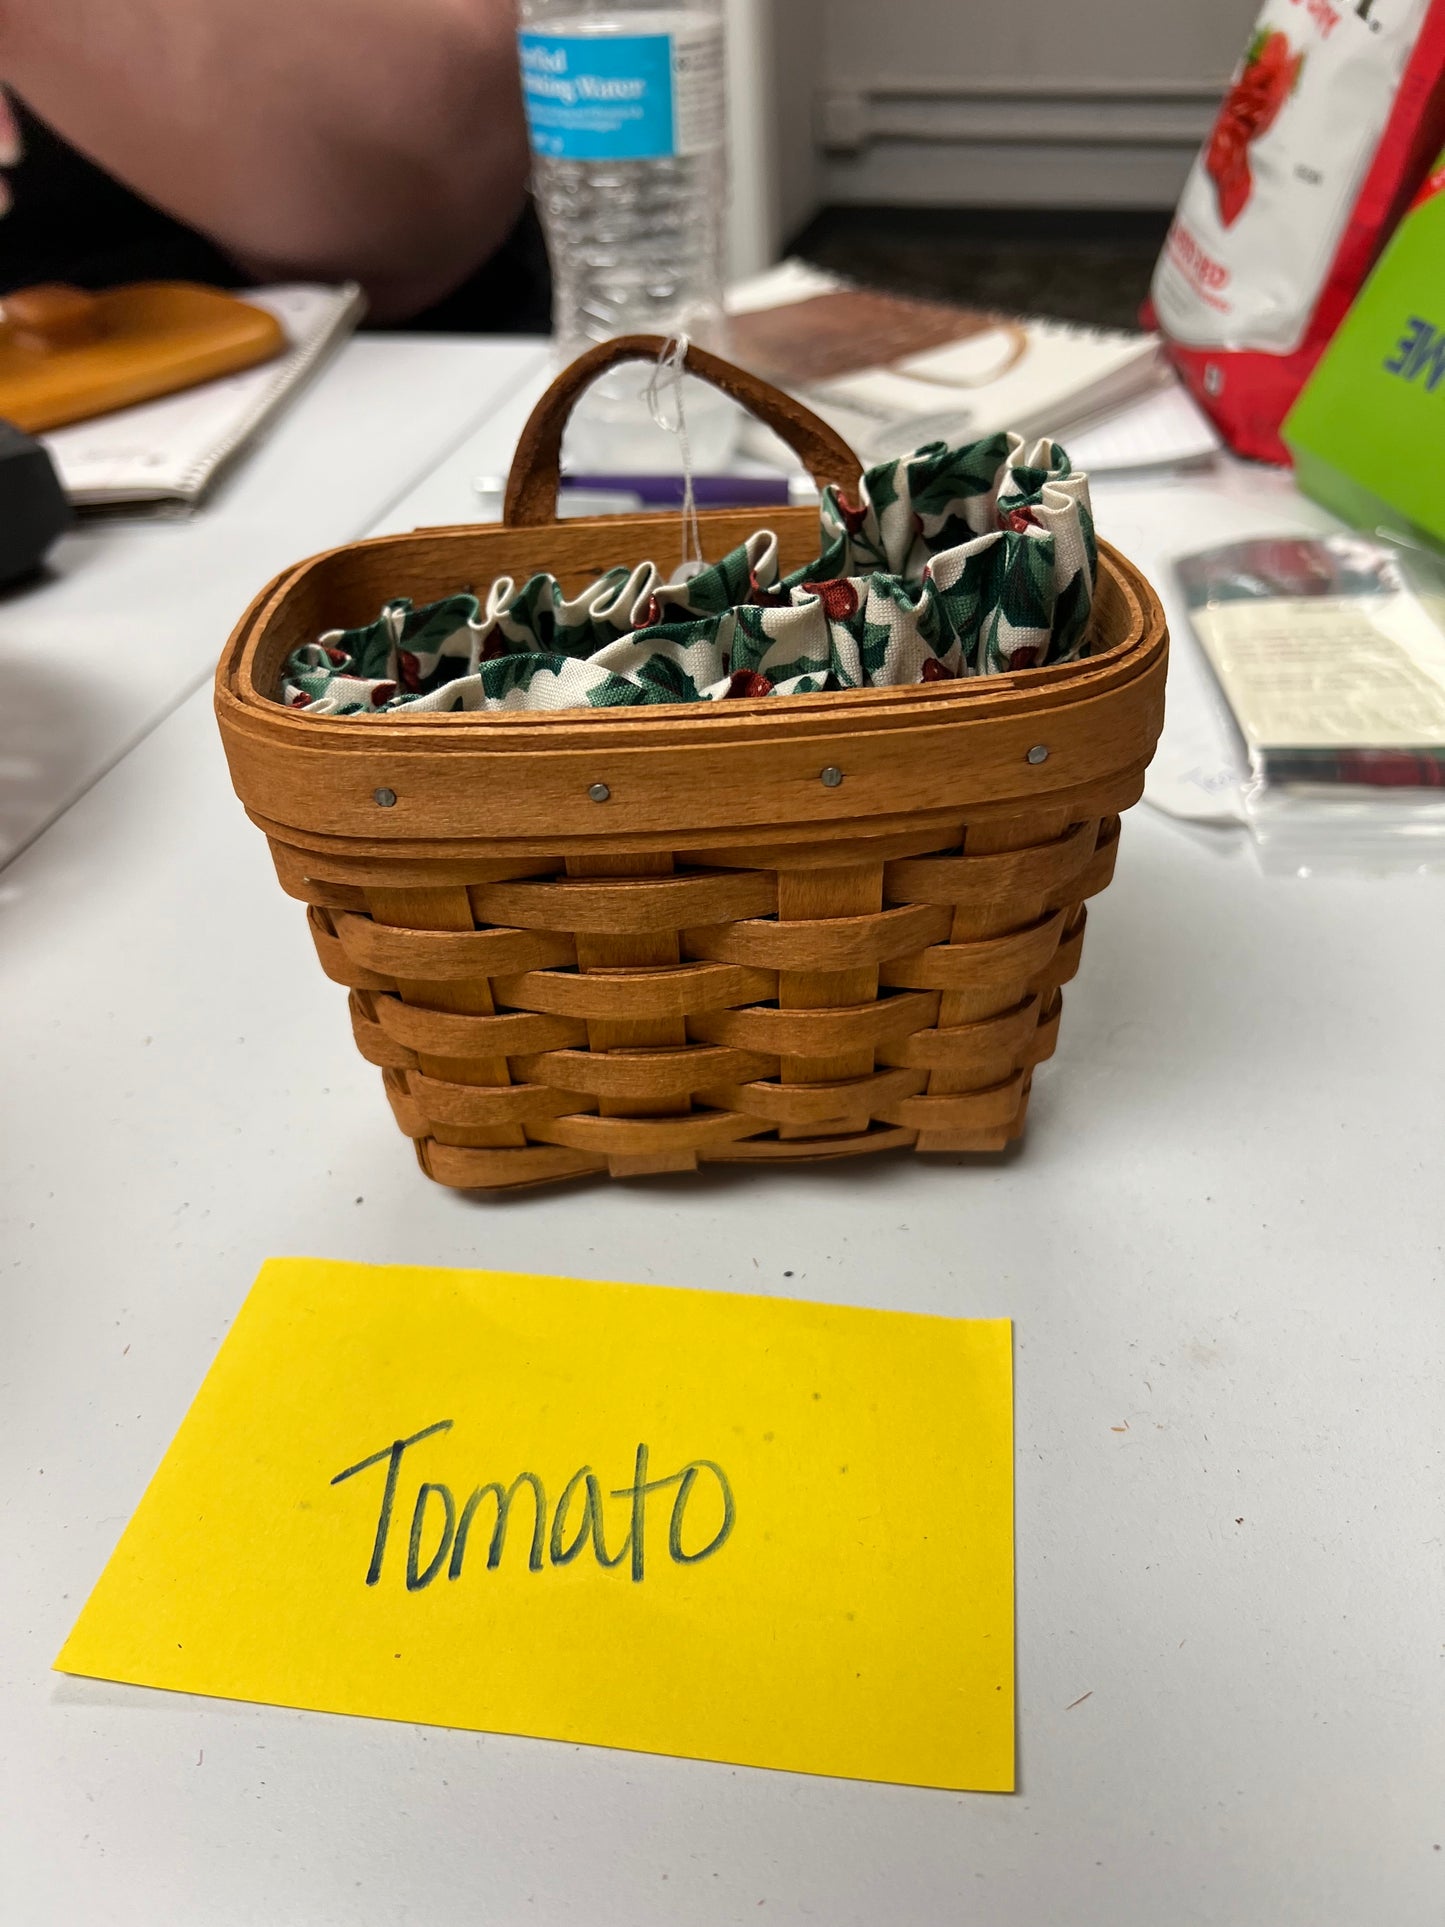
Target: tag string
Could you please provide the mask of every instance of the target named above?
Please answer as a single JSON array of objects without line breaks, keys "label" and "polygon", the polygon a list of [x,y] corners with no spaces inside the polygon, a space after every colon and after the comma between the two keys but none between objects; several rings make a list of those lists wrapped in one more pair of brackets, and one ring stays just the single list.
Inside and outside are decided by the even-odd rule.
[{"label": "tag string", "polygon": [[[653,369],[645,394],[645,399],[655,426],[678,438],[680,464],[683,482],[682,517],[683,551],[678,573],[694,573],[703,566],[703,558],[689,438],[686,424],[683,386],[690,338],[684,331],[668,337]],[[669,420],[664,404],[664,390],[670,391],[675,415]]]}]

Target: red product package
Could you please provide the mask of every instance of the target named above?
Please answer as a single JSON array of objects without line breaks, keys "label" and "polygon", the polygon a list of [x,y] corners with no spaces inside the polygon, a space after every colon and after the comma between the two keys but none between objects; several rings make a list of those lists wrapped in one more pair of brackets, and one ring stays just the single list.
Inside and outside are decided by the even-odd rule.
[{"label": "red product package", "polygon": [[1265,0],[1249,45],[1186,185],[1154,276],[1146,319],[1160,327],[1182,378],[1236,451],[1261,460],[1288,462],[1279,426],[1445,139],[1445,0]]}]

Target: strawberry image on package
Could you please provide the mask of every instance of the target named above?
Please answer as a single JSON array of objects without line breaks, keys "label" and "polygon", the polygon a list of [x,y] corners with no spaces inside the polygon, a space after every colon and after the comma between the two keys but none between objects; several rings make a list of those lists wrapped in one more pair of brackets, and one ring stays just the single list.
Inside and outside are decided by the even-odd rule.
[{"label": "strawberry image on package", "polygon": [[1298,81],[1304,54],[1292,51],[1287,35],[1277,29],[1256,34],[1241,72],[1225,98],[1204,155],[1204,166],[1215,185],[1220,221],[1229,228],[1248,204],[1254,186],[1247,148],[1268,129]]},{"label": "strawberry image on package", "polygon": [[1151,308],[1182,377],[1236,451],[1267,461],[1288,461],[1278,428],[1445,138],[1445,0],[1266,0],[1246,51],[1186,185],[1152,282]]}]

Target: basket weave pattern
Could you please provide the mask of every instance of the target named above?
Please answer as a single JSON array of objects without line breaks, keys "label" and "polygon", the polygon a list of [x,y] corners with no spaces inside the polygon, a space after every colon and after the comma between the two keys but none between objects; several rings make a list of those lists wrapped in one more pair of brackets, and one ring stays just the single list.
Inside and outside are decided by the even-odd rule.
[{"label": "basket weave pattern", "polygon": [[692,850],[686,855],[485,862],[438,884],[318,883],[315,861],[272,838],[282,885],[308,903],[311,930],[326,974],[349,988],[354,1036],[362,1055],[382,1069],[394,1113],[430,1176],[453,1186],[507,1187],[597,1171],[619,1176],[694,1169],[700,1161],[809,1159],[907,1146],[941,1152],[998,1150],[1022,1131],[1033,1068],[1053,1051],[1065,984],[1079,967],[1087,899],[1111,880],[1119,828],[1115,813],[1068,822],[1059,811],[839,844]]},{"label": "basket weave pattern", "polygon": [[[468,584],[548,570],[576,588],[618,563],[677,541],[675,518],[554,522],[562,428],[580,386],[614,360],[656,356],[664,344],[644,336],[602,345],[573,365],[544,396],[517,445],[503,525],[374,538],[298,564],[260,591],[218,666],[216,705],[236,793],[268,840],[283,889],[305,903],[323,969],[347,989],[360,1053],[382,1069],[394,1114],[430,1177],[458,1188],[512,1188],[578,1175],[688,1171],[707,1161],[791,1162],[911,1146],[922,1152],[997,1151],[1022,1132],[1033,1069],[1054,1049],[1064,986],[1078,968],[1087,899],[1111,881],[1121,812],[1137,800],[1161,725],[1167,637],[1157,598],[1126,560],[1101,542],[1087,658],[1006,675],[831,693],[554,714],[313,717],[273,700],[289,652],[330,626],[355,626],[400,591],[426,603]],[[856,482],[858,458],[801,405],[695,348],[687,365],[743,402],[791,443],[820,485]],[[769,515],[787,569],[815,553],[817,514],[794,507]],[[721,555],[754,532],[756,512],[719,510],[701,517],[709,554]]]}]

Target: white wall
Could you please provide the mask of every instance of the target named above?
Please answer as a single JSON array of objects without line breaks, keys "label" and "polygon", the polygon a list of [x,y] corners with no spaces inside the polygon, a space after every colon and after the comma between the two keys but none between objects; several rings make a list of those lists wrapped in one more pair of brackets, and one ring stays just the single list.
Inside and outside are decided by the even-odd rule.
[{"label": "white wall", "polygon": [[1212,117],[1228,76],[1243,49],[1260,0],[725,0],[729,26],[729,72],[733,186],[729,218],[731,273],[749,274],[774,259],[789,236],[824,202],[968,205],[1171,206]]},{"label": "white wall", "polygon": [[729,134],[732,178],[729,217],[729,271],[734,278],[753,273],[775,261],[788,237],[802,227],[818,206],[821,160],[815,137],[815,103],[822,75],[820,25],[826,0],[725,0],[728,42]]},{"label": "white wall", "polygon": [[825,27],[816,113],[821,156],[817,186],[823,201],[969,204],[1170,205],[1210,121],[1220,92],[1248,37],[1258,0],[944,0],[823,0]]}]

